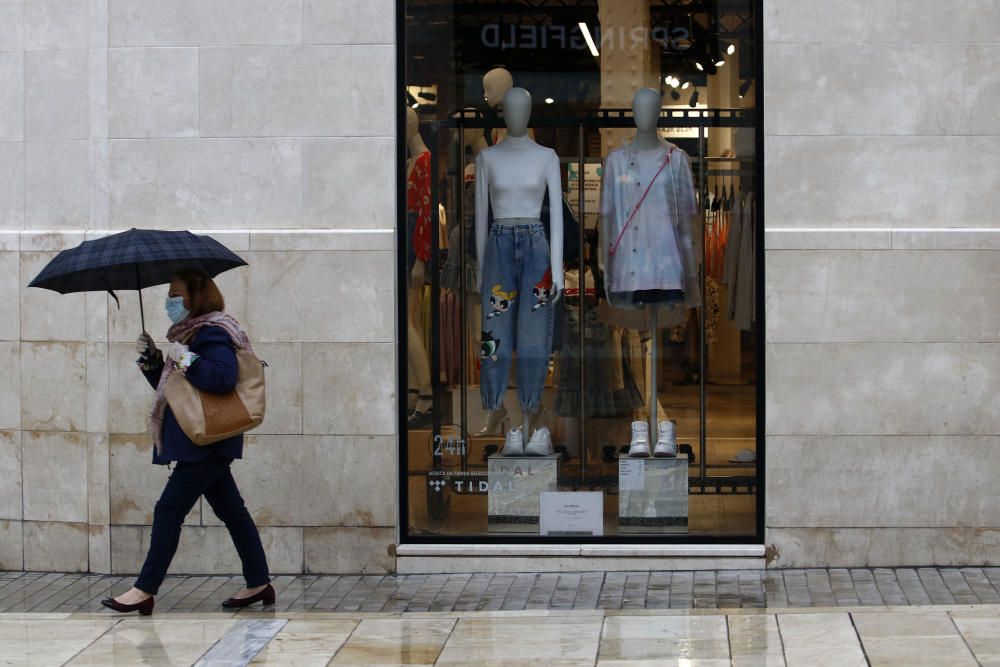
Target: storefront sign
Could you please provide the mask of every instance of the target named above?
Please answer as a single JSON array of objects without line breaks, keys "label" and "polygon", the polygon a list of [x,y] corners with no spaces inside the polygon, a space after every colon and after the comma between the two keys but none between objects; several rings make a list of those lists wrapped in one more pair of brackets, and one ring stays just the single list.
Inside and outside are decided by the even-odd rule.
[{"label": "storefront sign", "polygon": [[[564,25],[512,24],[489,23],[480,28],[480,42],[485,48],[502,50],[515,49],[568,49],[585,51],[589,48],[579,25]],[[651,28],[636,26],[629,28],[620,26],[604,30],[597,24],[588,27],[600,51],[620,49],[640,49],[651,43],[666,51],[684,51],[691,47],[691,33],[687,27],[656,26]]]},{"label": "storefront sign", "polygon": [[540,535],[591,536],[603,536],[603,492],[541,492],[540,497],[540,508],[539,529]]}]

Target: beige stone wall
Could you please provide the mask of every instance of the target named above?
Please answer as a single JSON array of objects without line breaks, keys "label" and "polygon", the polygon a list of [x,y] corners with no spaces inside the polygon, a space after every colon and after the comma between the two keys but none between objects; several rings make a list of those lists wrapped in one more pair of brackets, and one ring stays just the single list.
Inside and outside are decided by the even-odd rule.
[{"label": "beige stone wall", "polygon": [[1000,487],[994,478],[1000,467],[1000,258],[1000,114],[995,113],[1000,97],[1000,4],[990,0],[895,0],[889,1],[765,0],[766,265],[767,351],[767,540],[778,548],[777,566],[1000,564]]},{"label": "beige stone wall", "polygon": [[[134,366],[134,340],[140,329],[136,294],[121,294],[121,311],[103,294],[61,296],[24,287],[55,253],[91,237],[131,227],[206,230],[250,262],[219,279],[231,312],[244,323],[261,357],[268,361],[269,414],[234,469],[276,572],[377,572],[392,569],[396,529],[396,476],[394,324],[395,133],[394,2],[380,0],[1,0],[0,10],[0,255],[0,569],[138,571],[148,540],[152,509],[168,471],[152,465],[145,423],[152,393]],[[227,533],[207,505],[198,504],[188,519],[174,569],[179,572],[234,572],[240,569]],[[167,324],[162,305],[165,288],[144,291],[148,330],[162,343]]]}]

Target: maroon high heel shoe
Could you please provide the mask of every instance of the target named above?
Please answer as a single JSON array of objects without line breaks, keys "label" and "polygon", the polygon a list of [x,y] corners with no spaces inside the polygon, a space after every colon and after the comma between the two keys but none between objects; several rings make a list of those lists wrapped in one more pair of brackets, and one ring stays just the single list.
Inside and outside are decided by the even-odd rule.
[{"label": "maroon high heel shoe", "polygon": [[276,594],[272,586],[269,583],[264,589],[253,595],[246,598],[239,598],[231,597],[223,602],[222,606],[228,608],[240,608],[248,606],[260,601],[266,606],[275,604]]},{"label": "maroon high heel shoe", "polygon": [[141,616],[150,616],[154,608],[154,598],[152,596],[136,604],[126,604],[118,602],[113,598],[106,598],[101,601],[102,605],[117,612],[124,613],[128,613],[134,611],[138,611]]}]

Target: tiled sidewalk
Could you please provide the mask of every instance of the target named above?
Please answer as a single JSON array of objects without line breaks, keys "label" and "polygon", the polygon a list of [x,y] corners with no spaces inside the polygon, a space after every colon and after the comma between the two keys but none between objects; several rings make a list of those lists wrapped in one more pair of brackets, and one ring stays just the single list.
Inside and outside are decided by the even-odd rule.
[{"label": "tiled sidewalk", "polygon": [[734,610],[727,615],[713,610],[456,612],[448,613],[368,614],[245,612],[234,614],[170,614],[146,618],[108,613],[50,614],[0,614],[0,665],[183,665],[239,667],[254,665],[336,666],[403,665],[493,667],[523,665],[554,667],[676,667],[767,666],[811,667],[1000,665],[1000,605],[974,608],[947,607],[859,608],[852,610]]},{"label": "tiled sidewalk", "polygon": [[[277,576],[278,612],[429,612],[525,610],[747,608],[1000,604],[1000,568],[908,569],[873,569],[731,571],[550,573],[377,576]],[[127,590],[134,577],[47,573],[0,572],[0,612],[69,613],[99,611],[101,598]],[[219,603],[243,585],[240,577],[170,576],[156,598],[156,612],[217,612]]]}]

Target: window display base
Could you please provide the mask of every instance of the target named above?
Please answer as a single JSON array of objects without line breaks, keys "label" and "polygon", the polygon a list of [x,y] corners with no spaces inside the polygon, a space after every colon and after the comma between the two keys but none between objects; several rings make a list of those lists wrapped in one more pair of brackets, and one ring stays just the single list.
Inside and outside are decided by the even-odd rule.
[{"label": "window display base", "polygon": [[495,455],[488,458],[488,532],[537,533],[539,528],[540,502],[540,493],[558,490],[562,456],[556,454],[542,457],[507,457]]},{"label": "window display base", "polygon": [[619,463],[619,532],[629,533],[684,534],[688,533],[688,460],[686,455],[682,454],[675,458],[620,458]]}]

